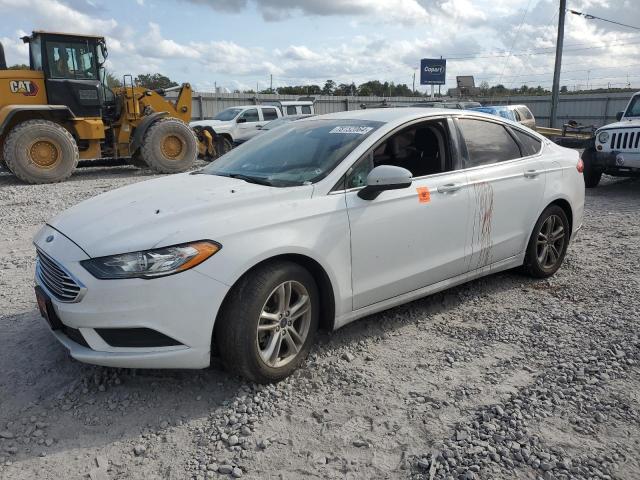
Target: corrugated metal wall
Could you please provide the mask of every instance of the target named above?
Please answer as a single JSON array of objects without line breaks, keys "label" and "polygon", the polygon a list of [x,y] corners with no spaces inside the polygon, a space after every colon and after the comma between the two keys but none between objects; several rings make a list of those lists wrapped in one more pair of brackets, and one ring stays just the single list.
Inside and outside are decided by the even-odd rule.
[{"label": "corrugated metal wall", "polygon": [[[615,121],[616,113],[624,109],[631,96],[631,93],[609,93],[607,94],[578,94],[564,95],[560,97],[558,112],[558,127],[571,119],[583,124],[600,126]],[[193,110],[193,119],[210,118],[228,107],[252,104],[274,100],[295,100],[300,97],[293,95],[276,95],[234,94],[194,93]],[[319,114],[361,109],[363,105],[372,108],[384,102],[391,106],[407,106],[422,99],[414,97],[360,97],[316,96],[315,111]],[[548,126],[551,96],[514,96],[510,97],[478,98],[477,100],[484,104],[525,104],[531,109],[539,126]]]}]

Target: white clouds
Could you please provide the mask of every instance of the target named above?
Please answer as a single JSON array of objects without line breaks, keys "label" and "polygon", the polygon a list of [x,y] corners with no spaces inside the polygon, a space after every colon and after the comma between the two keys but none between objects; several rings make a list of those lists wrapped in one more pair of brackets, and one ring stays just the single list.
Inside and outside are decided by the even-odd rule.
[{"label": "white clouds", "polygon": [[4,37],[0,37],[0,42],[3,45],[7,63],[8,65],[17,64],[29,64],[28,50],[28,44],[26,44],[19,38],[27,34],[22,31],[17,31],[15,38]]},{"label": "white clouds", "polygon": [[142,40],[140,41],[138,49],[140,53],[147,56],[160,59],[167,58],[179,58],[196,59],[200,57],[200,53],[192,46],[179,44],[173,40],[163,38],[158,24],[150,22],[148,31]]},{"label": "white clouds", "polygon": [[46,29],[56,31],[73,31],[79,33],[102,35],[108,34],[116,30],[118,23],[113,18],[109,19],[95,18],[86,13],[81,12],[58,0],[0,0],[0,12],[7,11],[7,12],[22,11],[28,14],[34,29]]},{"label": "white clouds", "polygon": [[427,20],[429,16],[426,8],[417,0],[242,0],[238,1],[230,0],[183,0],[192,3],[207,6],[219,11],[239,13],[251,5],[255,6],[262,15],[265,20],[273,22],[284,20],[294,15],[317,16],[342,16],[346,15],[355,16],[377,17],[385,22],[397,22],[411,24]]},{"label": "white clouds", "polygon": [[[188,0],[188,4],[157,0],[167,12],[167,23],[141,23],[120,9],[105,10],[105,5],[84,0],[0,0],[0,16],[25,17],[15,25],[23,28],[70,31],[106,35],[110,53],[109,65],[117,75],[162,72],[179,81],[190,81],[196,85],[213,83],[255,88],[256,79],[265,80],[273,73],[275,85],[320,83],[329,78],[346,83],[375,79],[409,83],[421,57],[449,56],[448,75],[452,84],[456,75],[474,74],[477,79],[516,85],[523,83],[549,85],[553,61],[557,18],[557,0],[533,0],[521,28],[517,29],[529,0]],[[568,14],[566,31],[565,70],[610,69],[591,77],[626,74],[640,50],[637,33],[608,24]],[[195,17],[215,17],[212,24],[230,21],[238,22],[252,34],[238,35],[233,42],[213,26],[206,34],[181,31],[177,38],[170,27],[171,16],[187,9]],[[633,0],[572,0],[571,8],[633,24],[640,24],[640,14]],[[28,63],[27,48],[17,37],[23,33],[9,32],[0,28],[9,63]],[[329,18],[314,31],[300,33],[299,25],[312,23],[300,17]],[[278,42],[272,32],[287,32],[294,26],[292,38],[283,34]],[[533,52],[547,48],[546,53],[522,55],[518,52]],[[515,52],[508,60],[495,52]],[[581,74],[571,73],[563,76],[568,80]],[[476,58],[455,60],[456,56],[471,56]],[[233,12],[244,14],[240,17],[231,16]],[[111,18],[119,12],[123,17]],[[575,45],[587,47],[579,51]],[[135,0],[142,6],[145,0]]]}]

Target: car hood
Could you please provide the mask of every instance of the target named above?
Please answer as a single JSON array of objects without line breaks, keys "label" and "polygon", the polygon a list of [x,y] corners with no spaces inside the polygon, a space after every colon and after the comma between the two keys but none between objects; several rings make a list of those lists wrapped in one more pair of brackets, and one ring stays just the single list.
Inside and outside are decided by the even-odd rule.
[{"label": "car hood", "polygon": [[640,127],[640,118],[633,118],[628,120],[621,120],[621,121],[606,125],[598,129],[598,131],[621,128]]},{"label": "car hood", "polygon": [[225,226],[239,222],[250,223],[260,209],[277,203],[310,198],[313,191],[313,186],[278,188],[248,183],[241,180],[206,174],[178,174],[135,184],[102,194],[73,206],[52,219],[47,223],[70,239],[92,257],[96,257],[141,250],[204,239],[216,240],[215,236],[226,235]]}]

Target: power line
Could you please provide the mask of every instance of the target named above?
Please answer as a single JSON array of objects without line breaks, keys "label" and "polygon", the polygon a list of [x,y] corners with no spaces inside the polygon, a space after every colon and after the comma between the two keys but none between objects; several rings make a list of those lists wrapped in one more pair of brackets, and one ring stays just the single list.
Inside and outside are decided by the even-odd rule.
[{"label": "power line", "polygon": [[581,16],[585,18],[590,20],[595,19],[610,23],[629,28],[637,30],[640,30],[640,27],[630,25],[611,20],[585,13],[570,9],[568,9],[569,12],[576,15]]}]

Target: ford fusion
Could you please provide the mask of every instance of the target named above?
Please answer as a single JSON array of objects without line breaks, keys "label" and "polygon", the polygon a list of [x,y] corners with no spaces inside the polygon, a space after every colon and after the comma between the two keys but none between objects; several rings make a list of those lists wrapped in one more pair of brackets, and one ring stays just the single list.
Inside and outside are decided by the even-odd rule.
[{"label": "ford fusion", "polygon": [[481,113],[438,109],[384,109],[332,114],[296,121],[265,133],[230,152],[200,171],[150,180],[103,194],[72,207],[51,220],[36,234],[36,295],[41,313],[53,333],[76,360],[105,366],[143,368],[201,368],[209,366],[212,352],[221,357],[228,369],[257,382],[278,381],[298,367],[309,351],[319,328],[336,329],[354,320],[494,272],[518,267],[538,279],[551,276],[560,268],[570,241],[582,225],[584,197],[583,167],[577,152],[559,147],[517,123]]}]

